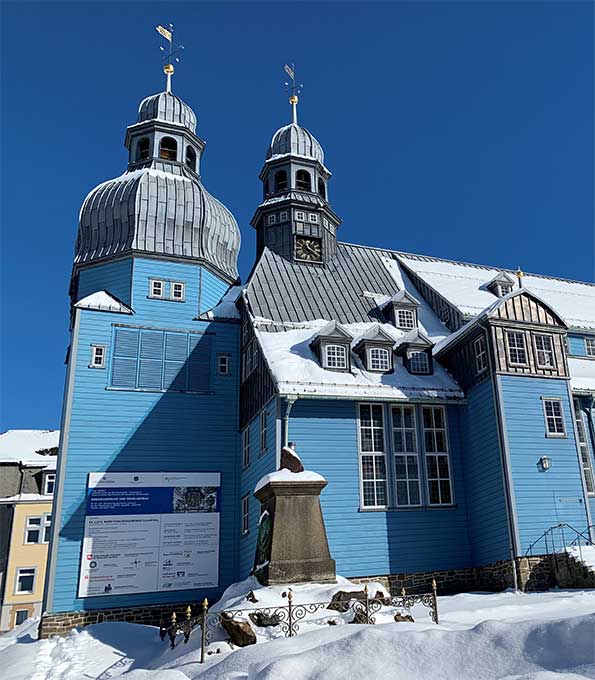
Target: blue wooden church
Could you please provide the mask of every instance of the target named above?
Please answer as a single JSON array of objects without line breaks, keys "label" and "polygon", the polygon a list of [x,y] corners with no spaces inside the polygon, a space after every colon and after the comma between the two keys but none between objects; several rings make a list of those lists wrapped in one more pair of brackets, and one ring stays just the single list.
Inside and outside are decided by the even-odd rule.
[{"label": "blue wooden church", "polygon": [[332,208],[330,174],[320,142],[297,121],[297,97],[292,97],[293,122],[274,132],[260,174],[264,189],[251,223],[257,234],[256,260],[247,281],[240,282],[236,265],[241,234],[233,214],[203,187],[201,165],[205,143],[197,134],[194,110],[168,89],[141,101],[137,121],[126,129],[127,171],[90,191],[81,208],[71,286],[71,342],[68,354],[52,544],[47,580],[43,635],[111,617],[150,622],[174,604],[216,599],[227,585],[249,575],[253,564],[260,513],[252,490],[263,475],[278,468],[281,447],[292,441],[305,466],[329,480],[321,499],[331,553],[340,574],[354,578],[384,578],[390,587],[424,588],[433,576],[442,590],[548,585],[543,532],[561,523],[588,537],[595,518],[595,285],[341,242],[337,237],[342,221]]}]

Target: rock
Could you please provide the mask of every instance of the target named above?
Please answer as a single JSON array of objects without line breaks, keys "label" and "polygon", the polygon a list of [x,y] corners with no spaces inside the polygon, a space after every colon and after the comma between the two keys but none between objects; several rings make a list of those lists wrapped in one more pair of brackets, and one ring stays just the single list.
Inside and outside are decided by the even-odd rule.
[{"label": "rock", "polygon": [[404,614],[400,612],[397,612],[394,617],[394,621],[398,623],[399,622],[409,622],[413,623],[414,621],[413,617],[409,614]]},{"label": "rock", "polygon": [[304,468],[300,458],[296,453],[295,450],[288,446],[284,446],[281,452],[280,469],[287,469],[295,473],[304,471]]},{"label": "rock", "polygon": [[365,593],[362,589],[361,591],[339,591],[334,594],[327,608],[333,610],[340,612],[346,612],[349,608],[349,603],[352,599],[363,600],[365,599]]},{"label": "rock", "polygon": [[252,603],[257,603],[258,601],[253,590],[251,590],[246,597],[246,600]]},{"label": "rock", "polygon": [[242,648],[256,643],[256,636],[249,623],[245,621],[234,621],[231,615],[225,613],[221,613],[220,620],[221,625],[228,635],[232,644]]},{"label": "rock", "polygon": [[335,619],[331,619],[327,621],[327,623],[328,625],[333,626],[337,625],[337,621]]},{"label": "rock", "polygon": [[358,607],[355,611],[353,619],[348,623],[352,624],[367,624],[366,615],[364,610]]},{"label": "rock", "polygon": [[263,612],[257,612],[251,613],[249,615],[250,620],[258,627],[270,627],[279,625],[281,621],[280,616],[276,614],[269,615]]}]

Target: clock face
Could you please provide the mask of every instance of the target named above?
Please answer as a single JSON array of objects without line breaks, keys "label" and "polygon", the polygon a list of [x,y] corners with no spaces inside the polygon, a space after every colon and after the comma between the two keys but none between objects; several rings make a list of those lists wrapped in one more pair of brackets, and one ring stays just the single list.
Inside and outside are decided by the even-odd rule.
[{"label": "clock face", "polygon": [[298,236],[295,242],[295,253],[297,259],[310,262],[322,262],[322,245],[320,239],[308,237]]}]

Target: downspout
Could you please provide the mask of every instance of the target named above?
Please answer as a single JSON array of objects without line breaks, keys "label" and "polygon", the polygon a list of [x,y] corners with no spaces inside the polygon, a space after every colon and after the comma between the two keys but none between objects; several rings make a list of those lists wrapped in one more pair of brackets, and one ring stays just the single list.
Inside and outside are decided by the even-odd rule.
[{"label": "downspout", "polygon": [[[592,445],[594,456],[595,454],[595,421],[593,413],[593,409],[595,402],[595,396],[591,394],[589,401],[587,405],[589,417],[589,426]],[[595,543],[595,526],[590,526],[589,528],[590,540]],[[589,500],[587,497],[587,504],[589,504]],[[588,454],[588,448],[587,451]]]},{"label": "downspout", "polygon": [[283,417],[283,434],[282,438],[283,446],[284,447],[288,445],[289,435],[289,417],[293,406],[297,400],[299,396],[293,395],[287,397],[286,400],[287,404],[284,416]]}]

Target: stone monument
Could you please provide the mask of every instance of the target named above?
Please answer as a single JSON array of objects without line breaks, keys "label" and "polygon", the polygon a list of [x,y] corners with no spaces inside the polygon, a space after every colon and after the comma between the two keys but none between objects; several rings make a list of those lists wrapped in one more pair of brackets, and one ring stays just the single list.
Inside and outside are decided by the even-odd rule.
[{"label": "stone monument", "polygon": [[336,582],[335,563],[330,554],[319,497],[327,482],[321,475],[304,469],[292,443],[282,449],[280,470],[264,476],[255,489],[254,494],[261,504],[261,514],[253,573],[262,585],[269,585],[308,582]]}]

